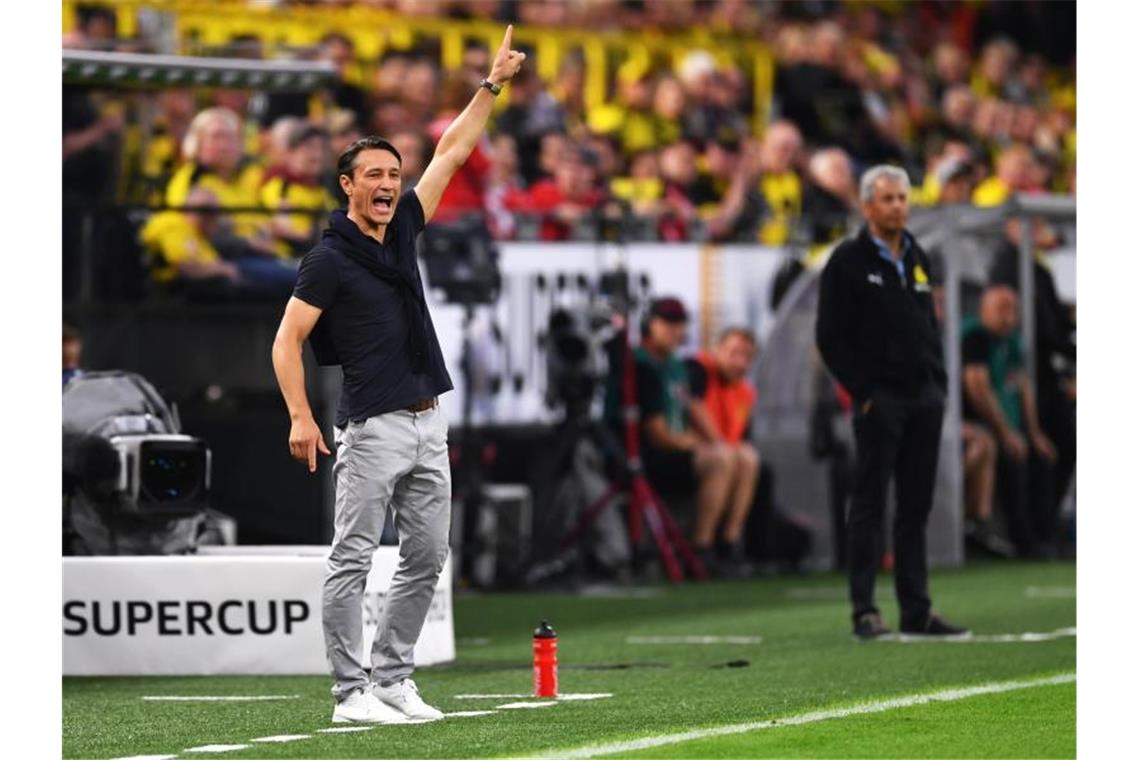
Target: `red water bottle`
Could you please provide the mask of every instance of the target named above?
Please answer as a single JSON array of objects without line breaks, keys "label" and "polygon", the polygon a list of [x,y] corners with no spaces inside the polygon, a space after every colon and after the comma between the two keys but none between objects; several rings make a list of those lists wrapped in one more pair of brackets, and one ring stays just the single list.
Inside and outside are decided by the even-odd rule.
[{"label": "red water bottle", "polygon": [[534,697],[557,697],[557,633],[544,619],[535,631],[533,636],[534,678]]}]

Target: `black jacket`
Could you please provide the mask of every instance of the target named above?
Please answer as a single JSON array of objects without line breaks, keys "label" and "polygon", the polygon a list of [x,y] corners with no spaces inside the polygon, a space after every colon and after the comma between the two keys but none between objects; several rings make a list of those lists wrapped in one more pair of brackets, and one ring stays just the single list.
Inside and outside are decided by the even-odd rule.
[{"label": "black jacket", "polygon": [[946,377],[942,354],[942,342],[933,307],[929,259],[913,237],[905,232],[909,245],[904,256],[905,286],[900,280],[897,269],[881,257],[865,225],[855,237],[843,241],[832,254],[821,276],[815,342],[830,372],[860,404],[879,390],[915,397],[932,385],[946,393]]}]

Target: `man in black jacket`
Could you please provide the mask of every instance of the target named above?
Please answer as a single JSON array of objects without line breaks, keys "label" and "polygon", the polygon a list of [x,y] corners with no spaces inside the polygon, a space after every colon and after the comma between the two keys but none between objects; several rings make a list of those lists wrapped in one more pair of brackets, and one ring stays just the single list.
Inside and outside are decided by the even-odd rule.
[{"label": "man in black jacket", "polygon": [[933,614],[927,586],[925,531],[932,503],[946,390],[941,341],[932,303],[929,260],[905,226],[908,215],[909,178],[900,168],[876,165],[862,176],[859,194],[866,223],[854,238],[843,241],[833,253],[821,277],[816,339],[821,356],[835,378],[849,391],[855,401],[856,476],[848,518],[849,559],[848,567],[855,635],[866,640],[888,633],[873,599],[888,481],[894,476],[897,504],[894,522],[895,582],[900,609],[900,629],[907,634],[960,635],[968,633]]}]

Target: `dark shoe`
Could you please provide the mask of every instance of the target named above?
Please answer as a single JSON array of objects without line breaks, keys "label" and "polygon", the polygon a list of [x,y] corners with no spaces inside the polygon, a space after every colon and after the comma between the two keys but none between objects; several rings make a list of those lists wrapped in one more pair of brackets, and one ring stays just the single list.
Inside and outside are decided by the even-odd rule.
[{"label": "dark shoe", "polygon": [[722,576],[728,578],[741,579],[753,577],[753,568],[747,557],[743,541],[739,540],[733,543],[718,541],[717,545],[718,563]]},{"label": "dark shoe", "polygon": [[966,548],[968,552],[983,556],[1010,559],[1016,557],[1017,551],[1014,545],[997,534],[991,523],[973,522],[967,525],[965,537]]},{"label": "dark shoe", "polygon": [[697,556],[704,568],[709,578],[713,579],[722,577],[722,569],[718,560],[715,550],[711,547],[694,547]]},{"label": "dark shoe", "polygon": [[872,640],[892,633],[884,624],[880,614],[876,612],[868,612],[859,616],[854,625],[854,635],[861,640]]},{"label": "dark shoe", "polygon": [[921,626],[900,626],[901,633],[909,635],[950,636],[965,637],[971,635],[971,631],[967,628],[956,626],[946,621],[937,615],[931,614],[927,619],[925,624]]}]

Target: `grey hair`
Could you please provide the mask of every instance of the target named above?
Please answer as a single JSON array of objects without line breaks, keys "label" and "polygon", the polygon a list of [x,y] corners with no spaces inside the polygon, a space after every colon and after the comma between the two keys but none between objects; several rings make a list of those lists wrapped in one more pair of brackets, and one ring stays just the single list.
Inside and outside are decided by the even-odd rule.
[{"label": "grey hair", "polygon": [[201,134],[215,121],[221,121],[231,128],[240,135],[242,125],[241,118],[232,110],[222,107],[212,107],[199,112],[192,120],[183,139],[182,146],[182,152],[184,157],[190,160],[197,160],[201,144]]},{"label": "grey hair", "polygon": [[902,184],[909,194],[911,185],[908,175],[903,169],[891,165],[881,164],[868,169],[862,176],[860,182],[860,199],[866,203],[872,199],[876,182],[885,177]]}]

